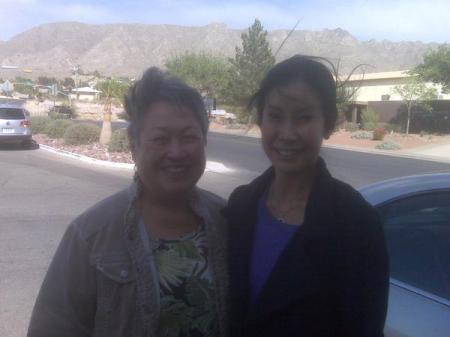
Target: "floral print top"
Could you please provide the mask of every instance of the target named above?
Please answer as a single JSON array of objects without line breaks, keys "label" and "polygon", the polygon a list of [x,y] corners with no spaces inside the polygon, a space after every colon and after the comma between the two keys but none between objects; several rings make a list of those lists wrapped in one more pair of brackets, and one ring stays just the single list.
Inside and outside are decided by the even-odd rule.
[{"label": "floral print top", "polygon": [[219,331],[213,280],[208,258],[208,251],[205,228],[203,224],[194,232],[176,240],[152,240],[152,246],[157,248],[153,251],[159,276],[161,303],[161,312],[158,336],[163,337],[214,337],[219,335]]}]

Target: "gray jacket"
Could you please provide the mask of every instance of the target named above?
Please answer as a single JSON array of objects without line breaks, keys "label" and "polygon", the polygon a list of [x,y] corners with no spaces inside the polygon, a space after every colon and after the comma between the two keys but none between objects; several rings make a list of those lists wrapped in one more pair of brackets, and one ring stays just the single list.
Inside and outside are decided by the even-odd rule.
[{"label": "gray jacket", "polygon": [[[160,314],[158,277],[155,271],[153,255],[146,247],[139,232],[139,222],[140,214],[135,206],[137,198],[137,189],[134,183],[130,188],[105,199],[76,218],[66,231],[54,257],[43,283],[34,308],[28,332],[28,337],[136,337],[140,336],[151,337],[156,336]],[[191,204],[195,212],[202,218],[206,225],[210,258],[217,296],[217,308],[221,336],[225,336],[227,327],[227,310],[226,299],[228,286],[226,264],[226,232],[225,223],[220,213],[224,203],[222,199],[207,191],[196,189]]]}]

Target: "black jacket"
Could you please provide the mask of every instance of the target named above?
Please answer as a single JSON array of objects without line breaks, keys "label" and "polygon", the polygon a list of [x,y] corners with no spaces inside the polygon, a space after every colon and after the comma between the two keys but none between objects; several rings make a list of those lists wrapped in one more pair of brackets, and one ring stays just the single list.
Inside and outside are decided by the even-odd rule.
[{"label": "black jacket", "polygon": [[383,232],[377,213],[352,187],[333,178],[327,170],[324,161],[319,159],[312,190],[307,205],[303,224],[285,248],[254,305],[250,305],[249,273],[253,236],[257,215],[258,200],[272,181],[274,173],[272,168],[249,184],[237,188],[230,197],[228,205],[223,212],[229,222],[230,230],[228,242],[229,253],[231,322],[231,336],[310,337],[382,337],[387,308],[388,288],[388,261]]}]

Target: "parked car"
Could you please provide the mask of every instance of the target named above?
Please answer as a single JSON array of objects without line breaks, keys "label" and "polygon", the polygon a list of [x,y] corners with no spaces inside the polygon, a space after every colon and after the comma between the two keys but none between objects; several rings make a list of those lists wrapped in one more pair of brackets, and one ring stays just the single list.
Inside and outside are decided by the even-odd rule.
[{"label": "parked car", "polygon": [[72,107],[65,105],[56,105],[51,108],[50,109],[48,113],[49,116],[59,118],[65,118],[69,119],[74,117],[74,110]]},{"label": "parked car", "polygon": [[383,223],[390,259],[391,276],[389,306],[385,332],[386,337],[450,337],[450,173],[439,173],[405,177],[386,181],[362,188],[360,191],[367,200],[378,209]]},{"label": "parked car", "polygon": [[210,115],[210,116],[214,118],[221,119],[225,120],[229,122],[233,122],[237,118],[235,114],[227,112],[227,111],[222,109],[219,109],[215,110],[211,110]]},{"label": "parked car", "polygon": [[28,120],[29,113],[24,109],[20,106],[11,104],[0,104],[0,143],[6,143],[19,142],[23,145],[27,147],[31,145],[32,137],[31,127],[31,123],[29,119]]}]

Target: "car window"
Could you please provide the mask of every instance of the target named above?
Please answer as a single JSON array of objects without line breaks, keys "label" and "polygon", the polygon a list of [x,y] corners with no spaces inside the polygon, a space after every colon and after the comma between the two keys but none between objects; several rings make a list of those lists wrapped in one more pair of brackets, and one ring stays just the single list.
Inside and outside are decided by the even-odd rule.
[{"label": "car window", "polygon": [[450,192],[442,192],[438,193],[429,193],[413,196],[392,202],[380,207],[380,212],[384,226],[390,258],[391,277],[420,289],[450,300]]},{"label": "car window", "polygon": [[24,119],[25,117],[23,112],[22,109],[12,108],[0,108],[0,119],[19,120]]}]

